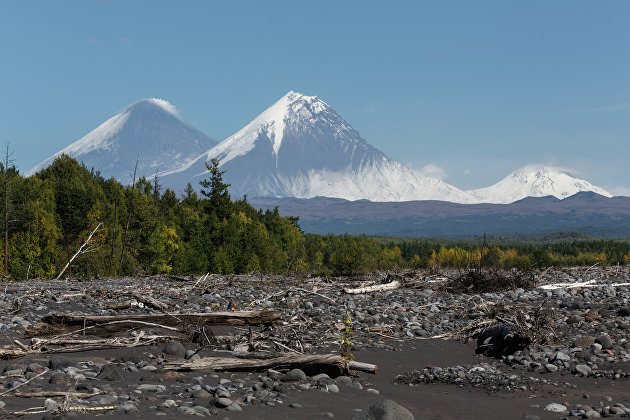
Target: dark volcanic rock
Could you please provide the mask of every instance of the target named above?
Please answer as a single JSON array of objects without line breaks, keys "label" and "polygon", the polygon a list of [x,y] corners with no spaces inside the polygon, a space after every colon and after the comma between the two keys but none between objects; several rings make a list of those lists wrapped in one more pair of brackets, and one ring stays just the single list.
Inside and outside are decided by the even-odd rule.
[{"label": "dark volcanic rock", "polygon": [[49,360],[49,364],[48,365],[51,370],[53,370],[62,369],[67,367],[74,366],[74,362],[73,362],[62,356],[51,356]]},{"label": "dark volcanic rock", "polygon": [[185,356],[186,350],[182,343],[177,341],[172,341],[167,344],[166,344],[162,350],[162,351],[165,355],[169,355],[183,358]]},{"label": "dark volcanic rock", "polygon": [[102,380],[111,381],[120,381],[128,379],[130,375],[130,371],[119,365],[109,364],[103,366],[97,377]]}]

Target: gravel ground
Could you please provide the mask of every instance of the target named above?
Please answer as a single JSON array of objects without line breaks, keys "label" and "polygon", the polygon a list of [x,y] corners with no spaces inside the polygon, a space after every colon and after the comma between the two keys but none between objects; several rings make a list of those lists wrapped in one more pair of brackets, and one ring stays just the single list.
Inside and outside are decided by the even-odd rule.
[{"label": "gravel ground", "polygon": [[[169,304],[168,313],[211,312],[222,310],[274,310],[282,312],[281,324],[261,327],[210,327],[201,334],[231,338],[228,345],[193,339],[196,333],[189,327],[164,343],[157,340],[149,345],[56,353],[64,346],[49,347],[43,352],[0,362],[0,418],[12,418],[16,412],[31,412],[27,418],[63,418],[105,415],[151,418],[158,416],[240,418],[388,418],[459,418],[589,418],[630,415],[630,267],[551,270],[536,274],[537,287],[482,294],[448,294],[442,286],[460,273],[447,271],[437,274],[423,272],[330,279],[277,276],[209,276],[204,279],[153,278],[80,281],[32,281],[4,284],[0,290],[0,346],[19,349],[14,340],[31,345],[24,333],[48,314],[119,315],[159,312],[130,297],[133,291]],[[164,369],[165,361],[256,352],[338,353],[343,336],[349,341],[350,358],[379,365],[378,375],[360,374],[331,378],[324,374],[307,377],[301,370],[244,373],[178,372]],[[538,313],[547,320],[532,342],[509,352],[495,342],[495,337],[479,340],[469,335],[491,324],[499,324],[518,336],[531,333]],[[343,289],[393,281],[401,281],[404,286],[395,290],[362,294],[346,294]],[[132,340],[165,332],[148,326],[118,334]],[[41,393],[56,391],[59,397]]]}]

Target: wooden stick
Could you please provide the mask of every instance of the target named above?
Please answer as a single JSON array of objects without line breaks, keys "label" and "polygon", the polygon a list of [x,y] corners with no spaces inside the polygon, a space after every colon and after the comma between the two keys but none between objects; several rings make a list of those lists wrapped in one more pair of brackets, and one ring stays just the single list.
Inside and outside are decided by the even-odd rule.
[{"label": "wooden stick", "polygon": [[102,395],[106,393],[106,391],[102,391],[95,393],[82,393],[78,392],[58,391],[43,391],[41,392],[37,392],[15,393],[14,396],[22,398],[50,398],[61,397],[81,399],[84,398],[90,398],[94,396]]},{"label": "wooden stick", "polygon": [[[80,407],[69,407],[63,410],[66,411],[70,411],[83,412],[115,410],[118,407],[114,406],[87,407],[82,406]],[[9,414],[16,416],[47,413],[45,409],[38,407],[36,407],[31,409],[20,411],[9,412]]]},{"label": "wooden stick", "polygon": [[321,294],[314,291],[310,291],[306,289],[296,287],[294,290],[301,291],[315,295],[323,298],[328,300],[333,303],[337,304],[337,302],[333,299],[324,295]]},{"label": "wooden stick", "polygon": [[299,354],[303,354],[281,343],[272,340],[273,343],[281,348],[283,348],[288,351],[292,353]]},{"label": "wooden stick", "polygon": [[79,249],[67,263],[56,278],[58,280],[60,279],[63,274],[77,256],[84,252],[85,252],[85,247],[88,246],[93,236],[100,228],[103,224],[102,222],[97,225],[97,226],[90,234],[86,240],[81,246]]},{"label": "wooden stick", "polygon": [[194,313],[172,314],[168,313],[162,314],[139,314],[104,316],[80,316],[65,314],[53,314],[42,318],[42,322],[52,325],[59,325],[70,326],[83,325],[84,321],[87,325],[98,325],[111,322],[138,321],[159,324],[159,326],[167,326],[194,325],[198,326],[207,325],[216,325],[239,326],[270,324],[281,319],[281,313],[276,311],[235,311],[231,312]]},{"label": "wooden stick", "polygon": [[49,371],[48,369],[47,369],[42,372],[22,383],[21,383],[15,387],[1,393],[0,392],[0,396],[6,395],[7,394],[28,383],[40,377]]}]

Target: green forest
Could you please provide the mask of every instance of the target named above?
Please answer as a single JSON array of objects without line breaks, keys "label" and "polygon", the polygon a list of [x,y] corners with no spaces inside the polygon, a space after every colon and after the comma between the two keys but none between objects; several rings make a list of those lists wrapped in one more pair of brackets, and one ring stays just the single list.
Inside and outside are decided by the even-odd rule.
[{"label": "green forest", "polygon": [[2,255],[4,276],[11,279],[52,278],[60,275],[88,279],[95,277],[170,274],[241,273],[289,273],[323,275],[346,275],[384,270],[446,267],[471,268],[480,266],[527,269],[558,265],[624,264],[630,262],[630,241],[576,241],[537,245],[533,244],[512,246],[442,242],[435,240],[382,241],[366,236],[308,234],[301,231],[298,218],[280,216],[278,209],[262,211],[250,206],[246,197],[232,199],[217,160],[208,163],[208,177],[201,182],[199,194],[190,183],[182,195],[161,187],[158,178],[140,178],[127,187],[114,179],[104,179],[97,170],[87,168],[70,157],[63,155],[32,177],[24,177],[12,166],[2,164],[2,215],[6,245]]}]

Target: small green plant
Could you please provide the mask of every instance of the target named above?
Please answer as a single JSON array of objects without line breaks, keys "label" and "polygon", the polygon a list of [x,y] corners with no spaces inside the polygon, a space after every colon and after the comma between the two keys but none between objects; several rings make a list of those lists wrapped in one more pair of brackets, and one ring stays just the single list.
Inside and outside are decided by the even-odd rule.
[{"label": "small green plant", "polygon": [[347,360],[354,360],[354,357],[350,351],[352,344],[351,338],[353,337],[354,333],[353,329],[354,329],[350,311],[347,307],[346,310],[343,321],[344,327],[339,348],[340,353],[341,357]]}]

